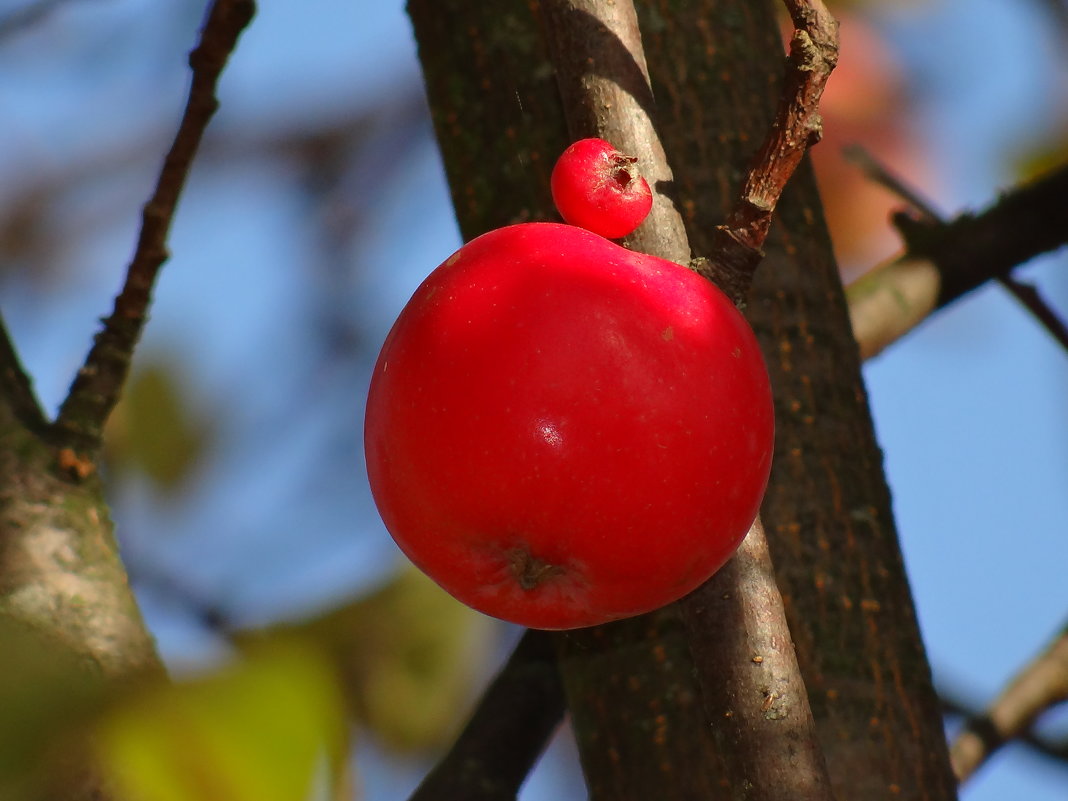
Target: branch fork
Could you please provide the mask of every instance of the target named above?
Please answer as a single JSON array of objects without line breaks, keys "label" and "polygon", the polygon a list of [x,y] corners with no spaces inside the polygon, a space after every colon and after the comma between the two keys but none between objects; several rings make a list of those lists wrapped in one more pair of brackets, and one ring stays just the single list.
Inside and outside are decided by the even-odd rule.
[{"label": "branch fork", "polygon": [[146,321],[153,288],[160,268],[169,257],[166,242],[177,205],[205,130],[219,104],[215,92],[221,73],[241,34],[255,13],[255,0],[213,0],[198,43],[189,58],[193,76],[186,107],[174,140],[166,156],[152,196],[143,208],[141,229],[135,251],[111,315],[103,321],[103,328],[94,338],[94,344],[77,374],[52,426],[57,443],[93,459],[100,446],[106,421],[117,404],[129,370],[131,358]]}]

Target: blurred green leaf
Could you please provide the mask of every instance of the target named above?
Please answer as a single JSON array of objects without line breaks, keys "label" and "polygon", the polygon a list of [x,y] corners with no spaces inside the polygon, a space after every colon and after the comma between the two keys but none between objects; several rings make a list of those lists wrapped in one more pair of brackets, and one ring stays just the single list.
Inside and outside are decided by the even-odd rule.
[{"label": "blurred green leaf", "polygon": [[475,691],[497,627],[492,620],[457,602],[412,565],[406,565],[383,587],[371,595],[310,622],[275,629],[314,638],[333,654],[345,682],[354,716],[386,745],[399,750],[439,749],[451,740]]},{"label": "blurred green leaf", "polygon": [[300,801],[327,796],[344,755],[345,727],[342,699],[333,670],[317,651],[299,644],[271,640],[250,651],[244,659],[223,671],[193,682],[160,687],[116,709],[100,726],[101,764],[127,801]]},{"label": "blurred green leaf", "polygon": [[75,736],[80,728],[101,706],[107,693],[107,683],[93,660],[74,651],[59,639],[12,618],[0,618],[0,717],[0,799],[38,798],[43,780],[64,785],[67,776],[85,769],[75,742]]},{"label": "blurred green leaf", "polygon": [[207,421],[196,419],[190,410],[176,366],[163,360],[141,366],[130,378],[120,403],[109,420],[105,438],[105,453],[110,465],[117,469],[138,468],[163,490],[173,490],[178,488],[200,459],[211,436],[211,427]]}]

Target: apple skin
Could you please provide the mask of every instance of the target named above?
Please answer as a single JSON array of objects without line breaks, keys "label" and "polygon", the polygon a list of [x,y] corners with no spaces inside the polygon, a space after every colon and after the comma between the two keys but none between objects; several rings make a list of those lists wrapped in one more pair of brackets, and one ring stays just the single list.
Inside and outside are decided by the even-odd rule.
[{"label": "apple skin", "polygon": [[598,624],[650,611],[680,598],[708,579],[732,555],[756,516],[770,471],[774,430],[772,398],[766,368],[752,330],[731,302],[710,283],[680,265],[628,250],[577,227],[548,223],[528,223],[497,229],[468,243],[436,269],[413,294],[386,340],[373,373],[365,417],[365,453],[372,492],[387,529],[408,557],[455,598],[486,614],[534,628],[565,629]]}]

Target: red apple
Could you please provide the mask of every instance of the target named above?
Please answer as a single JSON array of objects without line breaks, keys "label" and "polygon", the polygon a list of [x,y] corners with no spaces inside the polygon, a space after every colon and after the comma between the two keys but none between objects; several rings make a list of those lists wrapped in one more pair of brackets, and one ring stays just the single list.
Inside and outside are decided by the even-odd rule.
[{"label": "red apple", "polygon": [[419,287],[394,325],[375,367],[365,418],[366,469],[385,526],[410,559],[456,598],[490,615],[535,628],[562,629],[593,625],[653,610],[688,593],[712,575],[731,556],[756,515],[771,464],[773,428],[771,395],[765,364],[749,325],[720,290],[684,267],[623,248],[575,226],[529,222],[489,232],[457,251]]},{"label": "red apple", "polygon": [[705,581],[729,558],[754,520],[769,474],[773,441],[772,397],[764,363],[752,330],[731,302],[710,283],[677,264],[630,251],[577,227],[533,222],[495,230],[468,243],[437,268],[415,292],[385,342],[373,374],[365,418],[366,459],[372,491],[387,529],[410,559],[457,599],[487,614],[535,628],[564,629],[597,624],[649,611],[676,600]]}]

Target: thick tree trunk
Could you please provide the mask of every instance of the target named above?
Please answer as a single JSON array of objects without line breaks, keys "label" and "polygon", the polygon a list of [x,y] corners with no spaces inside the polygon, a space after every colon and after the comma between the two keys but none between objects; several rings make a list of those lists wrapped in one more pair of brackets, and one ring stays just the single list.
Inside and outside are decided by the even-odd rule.
[{"label": "thick tree trunk", "polygon": [[[0,325],[0,624],[9,650],[0,666],[0,680],[10,682],[26,679],[24,672],[33,669],[33,658],[48,660],[44,666],[69,684],[103,697],[111,687],[162,674],[162,668],[133,596],[118,551],[99,480],[90,464],[71,452],[51,445],[48,429],[4,331]],[[47,797],[73,801],[104,801],[109,795],[71,740],[61,760],[49,764],[48,776],[35,775]],[[69,711],[72,725],[79,711]]]},{"label": "thick tree trunk", "polygon": [[[540,21],[525,0],[507,0],[486,4],[449,0],[411,0],[409,7],[420,49],[432,113],[464,239],[519,221],[558,219],[549,195],[549,177],[554,160],[569,142],[554,72],[542,39]],[[572,722],[579,742],[591,798],[676,800],[730,798],[718,782],[723,770],[708,765],[716,759],[711,730],[705,720],[681,621],[674,606],[640,619],[557,636]]]},{"label": "thick tree trunk", "polygon": [[[833,781],[840,798],[952,799],[957,795],[948,762],[940,712],[909,591],[860,370],[860,362],[811,171],[800,169],[784,196],[750,300],[748,315],[762,341],[775,388],[777,412],[776,461],[763,513],[776,572]],[[693,249],[698,256],[710,248],[712,228],[724,217],[754,145],[770,119],[782,64],[770,56],[781,48],[772,2],[677,2],[667,11],[662,4],[641,3],[646,50],[660,107],[664,142],[674,168]]]},{"label": "thick tree trunk", "polygon": [[118,552],[98,478],[82,482],[64,478],[55,453],[46,443],[3,413],[4,405],[0,405],[0,616],[43,633],[83,659],[88,670],[107,679],[127,679],[148,674],[162,675],[162,669],[132,594]]},{"label": "thick tree trunk", "polygon": [[[763,515],[772,553],[835,789],[840,798],[953,799],[955,795],[939,714],[901,560],[846,309],[811,174],[804,167],[784,199],[748,308],[767,355],[778,400],[777,461]],[[435,123],[464,238],[516,221],[555,218],[548,196],[548,171],[568,140],[556,84],[540,34],[536,4],[515,0],[486,4],[444,0],[410,0]],[[638,4],[660,129],[695,256],[709,252],[713,227],[723,219],[770,118],[782,69],[781,44],[771,0],[650,0]],[[592,799],[731,799],[697,695],[685,633],[673,607],[653,615],[559,637],[562,670]]]}]

